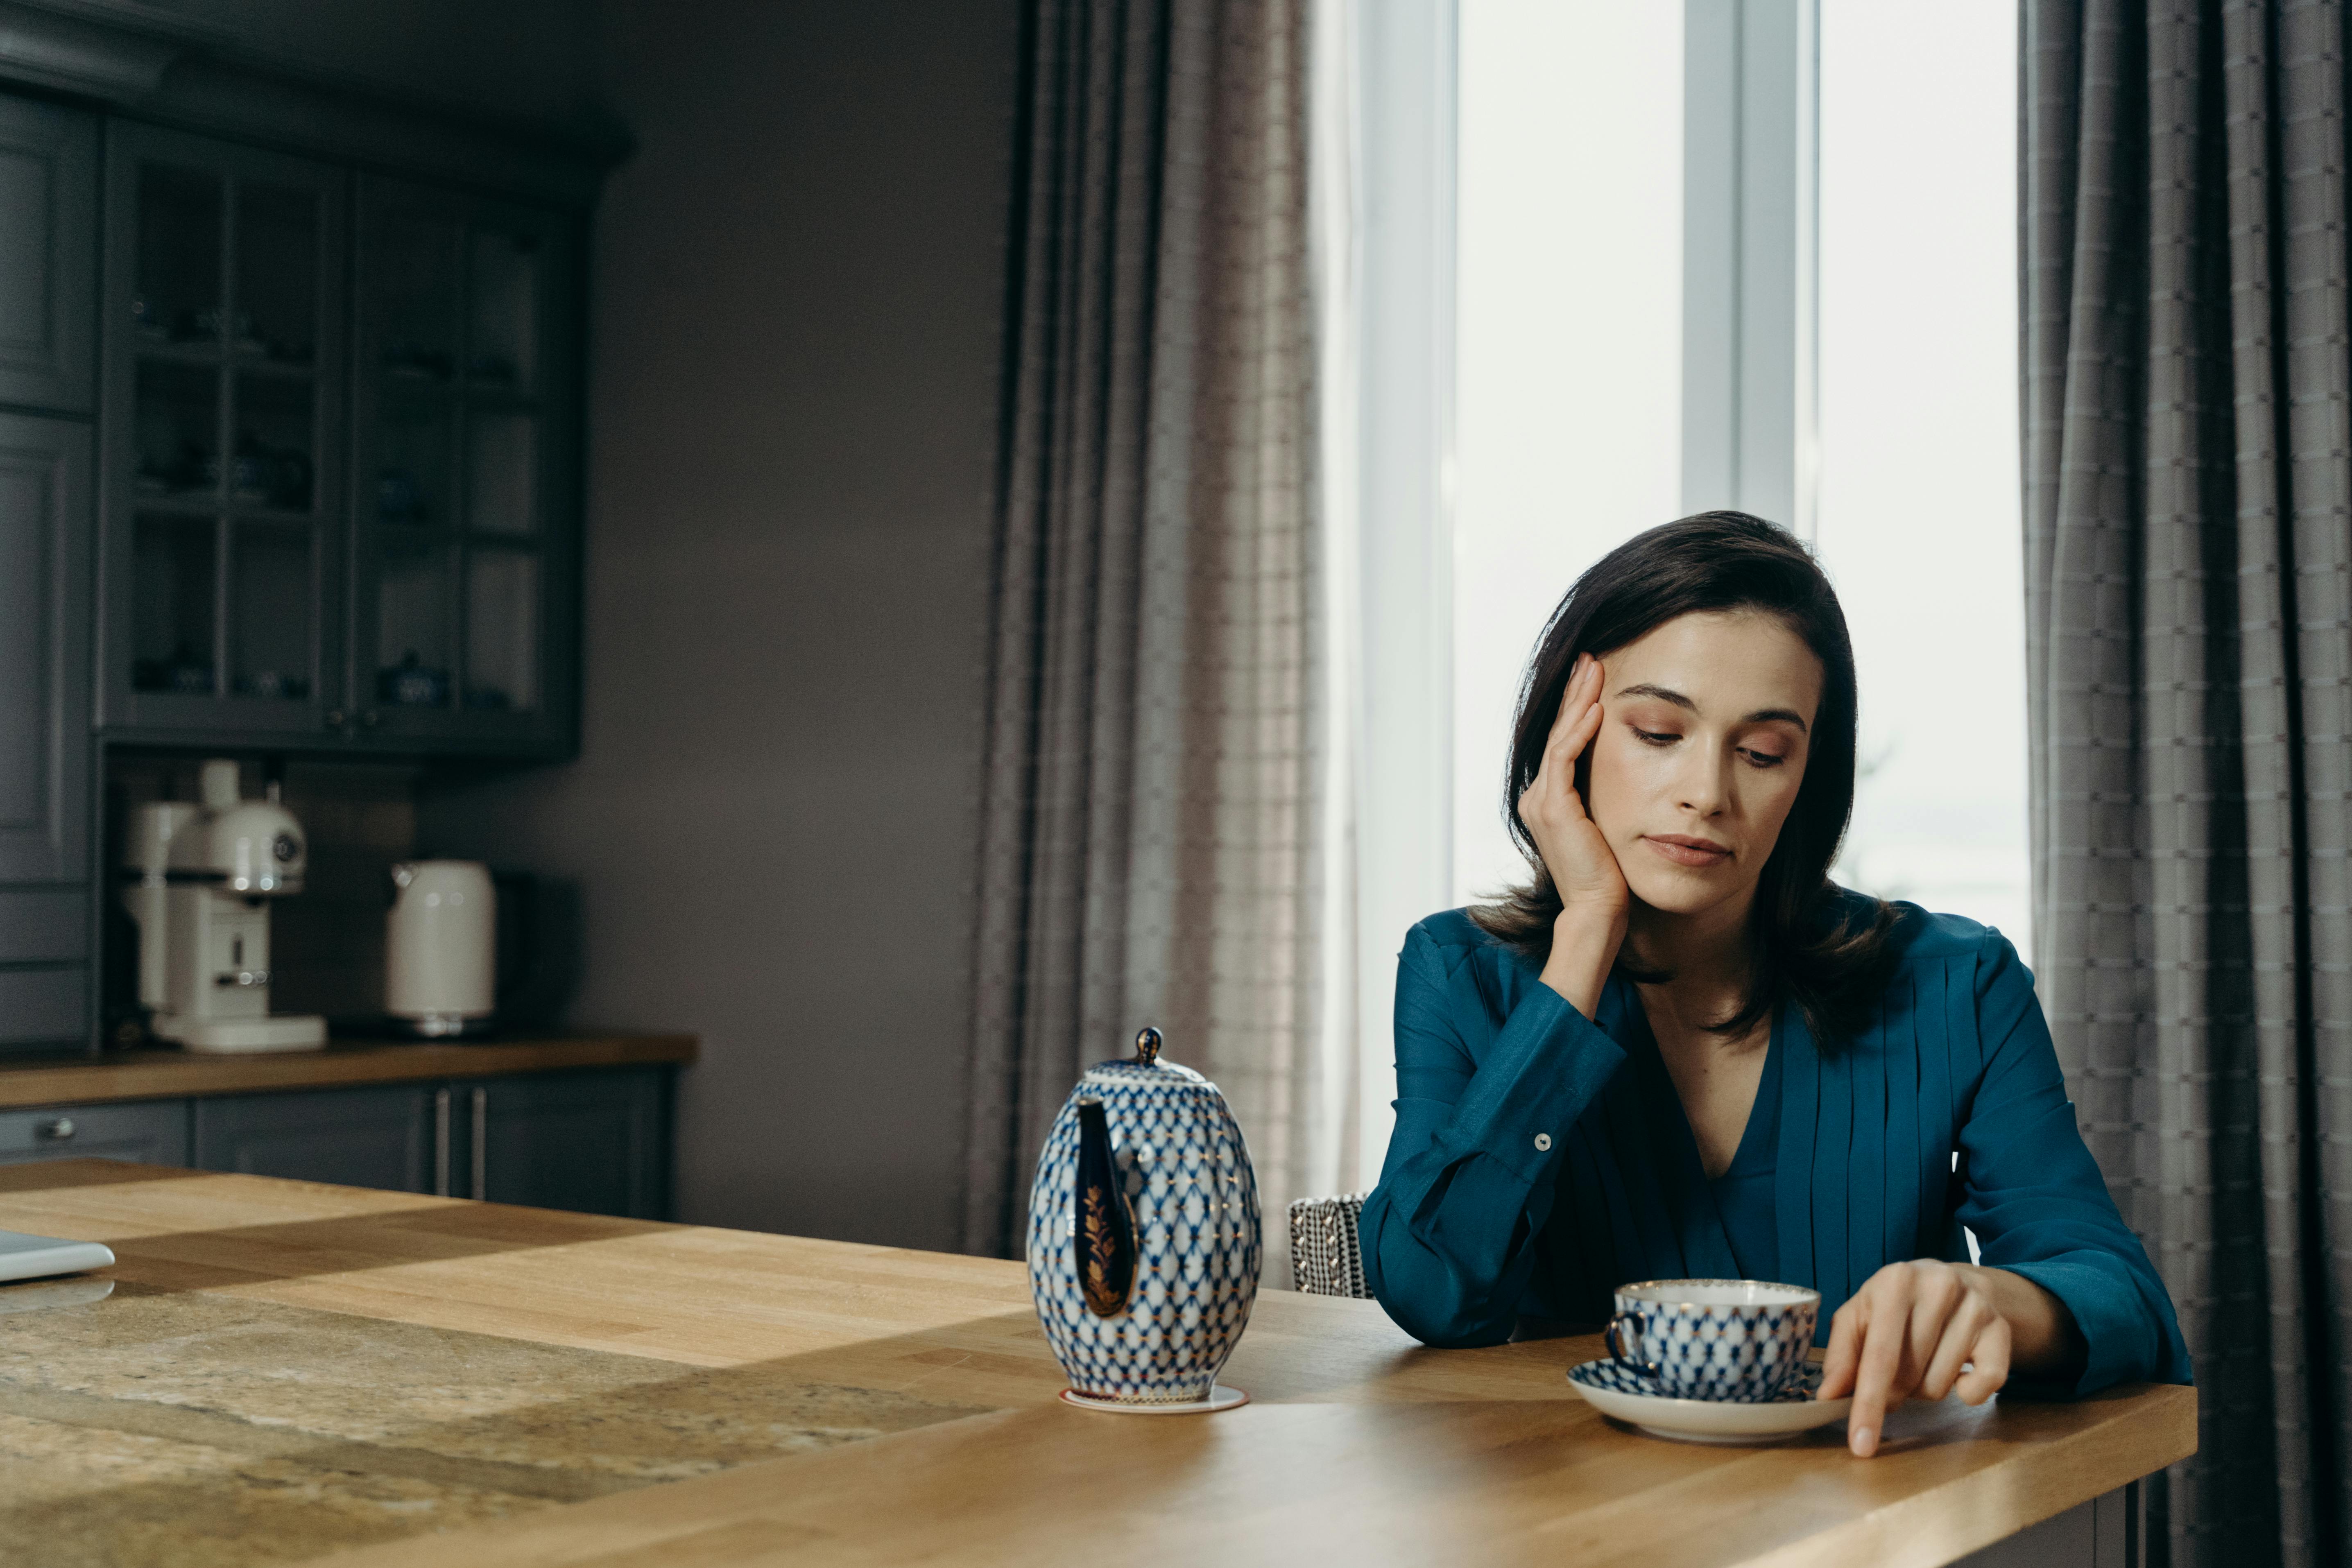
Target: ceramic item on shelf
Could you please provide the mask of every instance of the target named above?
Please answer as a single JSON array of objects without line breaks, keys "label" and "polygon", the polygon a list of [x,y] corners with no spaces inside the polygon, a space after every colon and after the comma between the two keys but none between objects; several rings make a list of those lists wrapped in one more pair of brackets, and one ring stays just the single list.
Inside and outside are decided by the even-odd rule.
[{"label": "ceramic item on shelf", "polygon": [[1568,1369],[1567,1378],[1579,1394],[1604,1415],[1627,1423],[1650,1435],[1679,1441],[1716,1444],[1749,1444],[1779,1441],[1847,1418],[1852,1397],[1823,1401],[1812,1397],[1821,1383],[1821,1368],[1810,1365],[1769,1401],[1746,1403],[1675,1398],[1662,1392],[1655,1381],[1612,1360],[1600,1359]]},{"label": "ceramic item on shelf", "polygon": [[1820,1300],[1818,1292],[1800,1287],[1752,1280],[1683,1279],[1643,1282],[1621,1287],[1614,1292],[1614,1311],[1604,1340],[1615,1361],[1654,1380],[1663,1393],[1675,1398],[1756,1404],[1772,1399],[1803,1369],[1812,1341]]},{"label": "ceramic item on shelf", "polygon": [[446,671],[422,666],[415,649],[407,650],[400,665],[379,670],[377,680],[378,700],[383,703],[401,706],[446,706],[449,682]]},{"label": "ceramic item on shelf", "polygon": [[401,468],[387,467],[381,471],[377,486],[377,509],[379,520],[387,522],[413,522],[428,521],[429,510],[422,488],[411,474]]},{"label": "ceramic item on shelf", "polygon": [[1160,1059],[1160,1034],[1150,1027],[1139,1034],[1135,1057],[1100,1063],[1085,1073],[1056,1118],[1038,1163],[1029,1210],[1026,1255],[1034,1300],[1050,1346],[1069,1379],[1068,1403],[1094,1409],[1178,1413],[1229,1408],[1246,1398],[1215,1382],[1247,1322],[1258,1284],[1262,1236],[1258,1195],[1243,1134],[1217,1088],[1195,1071]]}]

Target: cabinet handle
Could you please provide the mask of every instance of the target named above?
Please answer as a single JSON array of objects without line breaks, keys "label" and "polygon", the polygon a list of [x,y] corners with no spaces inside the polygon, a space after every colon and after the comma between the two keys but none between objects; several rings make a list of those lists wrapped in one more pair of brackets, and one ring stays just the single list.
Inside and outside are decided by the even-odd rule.
[{"label": "cabinet handle", "polygon": [[42,1124],[39,1129],[39,1136],[44,1140],[61,1142],[70,1141],[76,1136],[78,1130],[76,1123],[69,1118],[60,1117]]},{"label": "cabinet handle", "polygon": [[360,721],[363,727],[372,728],[376,727],[380,721],[380,711],[376,710],[366,710],[360,715]]},{"label": "cabinet handle", "polygon": [[473,1196],[477,1201],[486,1201],[487,1183],[487,1089],[476,1086],[472,1091],[471,1112],[472,1133],[471,1147],[471,1168]]},{"label": "cabinet handle", "polygon": [[340,729],[343,727],[348,716],[342,709],[329,709],[324,715],[325,726],[331,729]]},{"label": "cabinet handle", "polygon": [[443,1088],[436,1090],[435,1096],[435,1195],[446,1197],[450,1195],[451,1163],[450,1133],[450,1089]]}]

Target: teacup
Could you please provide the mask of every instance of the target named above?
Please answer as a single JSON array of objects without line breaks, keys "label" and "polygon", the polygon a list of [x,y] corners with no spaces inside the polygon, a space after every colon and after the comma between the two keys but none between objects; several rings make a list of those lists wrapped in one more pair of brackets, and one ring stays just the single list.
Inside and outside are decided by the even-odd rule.
[{"label": "teacup", "polygon": [[1633,1283],[1617,1289],[1604,1342],[1615,1362],[1649,1377],[1669,1397],[1733,1403],[1769,1403],[1806,1367],[1821,1300],[1817,1291],[1795,1286],[1750,1280],[1681,1279]]}]

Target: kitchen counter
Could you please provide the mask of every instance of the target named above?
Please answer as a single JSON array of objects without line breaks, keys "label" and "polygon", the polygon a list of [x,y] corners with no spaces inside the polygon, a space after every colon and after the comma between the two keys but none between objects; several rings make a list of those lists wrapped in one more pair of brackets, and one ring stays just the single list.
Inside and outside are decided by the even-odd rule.
[{"label": "kitchen counter", "polygon": [[497,1076],[573,1068],[693,1063],[698,1041],[692,1034],[521,1035],[472,1044],[436,1044],[408,1041],[333,1040],[322,1050],[278,1054],[210,1055],[169,1048],[114,1052],[95,1059],[54,1059],[0,1066],[0,1110]]},{"label": "kitchen counter", "polygon": [[121,1261],[99,1277],[0,1288],[0,1563],[200,1567],[322,1561],[390,1568],[479,1563],[704,1568],[754,1563],[1327,1561],[1350,1567],[1393,1563],[1938,1564],[2116,1489],[2193,1451],[2197,1395],[2189,1388],[2134,1387],[2075,1404],[1916,1405],[1895,1413],[1880,1458],[1853,1460],[1833,1430],[1767,1449],[1670,1445],[1606,1423],[1567,1389],[1561,1371],[1599,1351],[1590,1337],[1450,1352],[1415,1347],[1372,1303],[1266,1291],[1223,1379],[1254,1403],[1217,1415],[1141,1419],[1066,1408],[1017,1263],[86,1160],[0,1168],[0,1227],[107,1241]]}]

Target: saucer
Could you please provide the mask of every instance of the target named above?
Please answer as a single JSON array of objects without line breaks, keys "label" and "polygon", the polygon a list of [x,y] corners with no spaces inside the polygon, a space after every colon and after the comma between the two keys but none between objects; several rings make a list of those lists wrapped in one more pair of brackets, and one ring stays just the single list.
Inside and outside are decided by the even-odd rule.
[{"label": "saucer", "polygon": [[1583,1397],[1606,1415],[1622,1420],[1650,1435],[1673,1440],[1713,1444],[1750,1444],[1780,1441],[1810,1429],[1843,1420],[1850,1411],[1851,1397],[1822,1402],[1811,1397],[1821,1382],[1822,1369],[1813,1364],[1771,1402],[1748,1404],[1674,1398],[1657,1393],[1654,1380],[1604,1357],[1570,1368],[1566,1377]]},{"label": "saucer", "polygon": [[1181,1415],[1209,1413],[1233,1408],[1247,1403],[1250,1397],[1246,1393],[1223,1384],[1214,1384],[1208,1398],[1193,1402],[1161,1404],[1124,1403],[1087,1396],[1066,1388],[1058,1395],[1062,1402],[1086,1409],[1123,1414],[1151,1415]]}]

